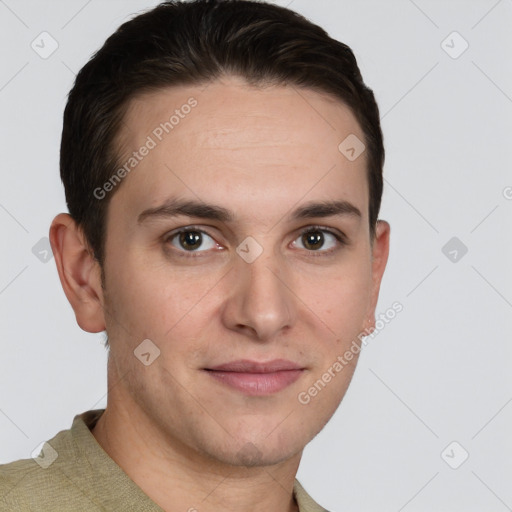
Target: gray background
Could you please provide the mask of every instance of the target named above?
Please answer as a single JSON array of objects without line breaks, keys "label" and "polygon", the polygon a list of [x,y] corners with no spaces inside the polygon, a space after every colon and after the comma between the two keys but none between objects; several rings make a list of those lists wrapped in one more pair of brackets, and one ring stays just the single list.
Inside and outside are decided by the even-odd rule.
[{"label": "gray background", "polygon": [[[366,82],[375,92],[380,106],[387,153],[385,190],[381,216],[392,224],[392,249],[377,311],[384,311],[398,300],[405,308],[364,349],[352,385],[332,421],[306,449],[298,476],[308,491],[325,507],[334,511],[512,511],[512,396],[510,322],[512,315],[512,242],[512,154],[512,0],[434,1],[327,1],[285,0],[275,2],[295,9],[353,48]],[[56,1],[0,0],[0,35],[2,50],[0,73],[0,127],[1,155],[0,220],[2,243],[0,272],[1,344],[0,373],[0,462],[29,457],[36,446],[70,425],[75,414],[106,405],[106,355],[102,336],[81,332],[60,286],[53,258],[44,249],[52,216],[66,209],[57,167],[62,114],[75,74],[105,39],[128,17],[157,3],[145,0],[76,0]],[[59,44],[53,54],[44,59],[33,49],[49,51],[53,43],[44,30]],[[456,240],[442,252],[443,246],[455,236]]]}]

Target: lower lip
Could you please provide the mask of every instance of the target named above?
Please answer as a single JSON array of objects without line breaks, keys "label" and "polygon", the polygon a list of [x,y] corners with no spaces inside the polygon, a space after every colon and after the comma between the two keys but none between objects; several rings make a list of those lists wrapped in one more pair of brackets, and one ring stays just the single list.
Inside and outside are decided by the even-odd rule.
[{"label": "lower lip", "polygon": [[301,375],[303,370],[286,370],[269,373],[248,373],[206,370],[215,379],[248,395],[255,396],[262,396],[276,393],[284,389],[296,381]]}]

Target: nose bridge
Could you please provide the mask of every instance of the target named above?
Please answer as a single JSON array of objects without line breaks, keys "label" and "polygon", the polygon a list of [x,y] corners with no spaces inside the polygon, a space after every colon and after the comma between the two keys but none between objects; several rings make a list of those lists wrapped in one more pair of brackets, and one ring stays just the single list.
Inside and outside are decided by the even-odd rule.
[{"label": "nose bridge", "polygon": [[[255,299],[267,299],[268,302],[276,301],[284,292],[283,287],[285,288],[283,281],[283,266],[278,263],[278,259],[274,255],[266,254],[260,257],[259,261],[257,260],[250,264],[245,265],[245,279],[250,290],[249,296]],[[266,301],[262,301],[263,306]]]},{"label": "nose bridge", "polygon": [[294,321],[295,311],[293,296],[286,283],[288,275],[284,263],[275,252],[267,248],[255,260],[249,263],[242,258],[237,262],[234,280],[234,287],[231,324],[241,328],[253,330],[259,339],[267,339],[277,334],[286,327],[290,327]]}]

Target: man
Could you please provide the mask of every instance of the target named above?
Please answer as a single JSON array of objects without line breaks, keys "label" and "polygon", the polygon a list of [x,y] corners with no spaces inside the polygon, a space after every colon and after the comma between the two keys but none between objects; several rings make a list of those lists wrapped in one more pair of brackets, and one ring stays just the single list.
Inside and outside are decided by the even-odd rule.
[{"label": "man", "polygon": [[78,74],[65,111],[61,150],[61,173],[70,214],[57,215],[50,229],[50,239],[62,285],[82,330],[108,333],[108,399],[106,409],[77,414],[70,430],[63,431],[45,444],[39,457],[0,466],[0,494],[5,510],[83,511],[116,510],[311,512],[325,510],[311,499],[295,478],[304,446],[322,429],[343,399],[356,365],[362,338],[374,329],[374,314],[389,247],[389,224],[377,220],[382,192],[383,148],[378,109],[371,91],[363,83],[352,50],[290,10],[263,3],[196,0],[192,2],[167,2],[121,26]]}]

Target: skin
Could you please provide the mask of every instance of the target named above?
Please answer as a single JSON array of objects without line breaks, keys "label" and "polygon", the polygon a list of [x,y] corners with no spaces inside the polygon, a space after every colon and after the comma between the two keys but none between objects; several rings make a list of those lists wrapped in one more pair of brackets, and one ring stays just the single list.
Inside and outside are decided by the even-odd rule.
[{"label": "skin", "polygon": [[[58,215],[51,226],[50,238],[63,287],[82,329],[93,333],[107,329],[110,343],[108,370],[108,405],[93,432],[99,444],[152,500],[168,512],[188,510],[269,511],[297,510],[291,491],[304,446],[322,429],[343,399],[357,362],[357,355],[305,406],[296,398],[323,375],[364,329],[374,325],[376,304],[389,249],[389,224],[379,220],[374,240],[370,240],[365,152],[351,163],[337,148],[350,133],[364,141],[364,135],[350,109],[330,96],[310,90],[281,86],[255,88],[236,77],[226,77],[207,86],[183,86],[149,93],[131,101],[119,140],[124,159],[141,146],[154,129],[193,95],[198,104],[133,170],[111,196],[107,221],[103,289],[99,264],[94,260],[81,232],[67,214]],[[213,379],[204,368],[239,359],[266,361],[283,358],[305,367],[297,381],[279,392],[263,396],[249,396]],[[188,216],[137,219],[141,211],[158,206],[171,197],[215,204],[230,210],[234,220],[227,222]],[[362,214],[290,220],[290,213],[309,202],[350,201]],[[173,235],[176,229],[190,227],[204,231],[203,244],[192,256]],[[237,246],[249,235],[264,249],[261,255],[249,264],[236,253]],[[149,339],[159,348],[161,356],[145,367],[133,352],[144,339]],[[308,245],[300,230],[316,225],[345,235],[346,246],[324,231],[316,232],[324,244]]]}]

